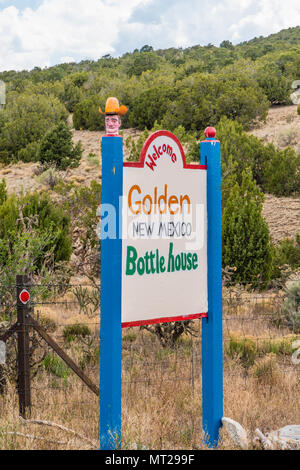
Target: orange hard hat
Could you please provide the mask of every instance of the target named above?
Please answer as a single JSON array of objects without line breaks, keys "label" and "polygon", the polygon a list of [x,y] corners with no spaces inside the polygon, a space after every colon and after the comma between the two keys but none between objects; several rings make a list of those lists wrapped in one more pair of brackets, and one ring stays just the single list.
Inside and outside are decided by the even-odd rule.
[{"label": "orange hard hat", "polygon": [[128,109],[126,106],[120,106],[119,103],[118,99],[114,97],[110,97],[106,100],[105,111],[106,112],[102,112],[101,108],[99,106],[99,112],[102,114],[117,114],[121,116],[125,115],[127,113]]}]

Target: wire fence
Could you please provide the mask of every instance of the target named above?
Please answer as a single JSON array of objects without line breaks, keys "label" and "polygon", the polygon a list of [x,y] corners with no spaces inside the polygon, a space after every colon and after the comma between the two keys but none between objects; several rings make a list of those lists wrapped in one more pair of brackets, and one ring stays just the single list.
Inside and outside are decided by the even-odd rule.
[{"label": "wire fence", "polygon": [[[122,369],[122,390],[124,441],[129,448],[139,440],[160,448],[169,445],[175,448],[184,448],[184,438],[193,443],[201,426],[201,382],[202,360],[201,341],[201,322],[207,319],[190,321],[192,331],[181,336],[174,345],[166,341],[163,348],[156,333],[155,325],[149,328],[128,328],[123,330]],[[297,322],[291,322],[284,309],[287,296],[284,290],[250,291],[245,286],[226,285],[223,290],[224,382],[224,395],[225,403],[236,393],[235,400],[241,400],[251,389],[256,397],[262,392],[267,393],[278,370],[283,374],[277,385],[278,402],[282,399],[285,381],[290,376],[289,387],[294,390],[287,415],[295,414],[300,420],[299,401],[299,365],[291,360],[295,351],[295,341],[300,340],[300,330]],[[80,440],[69,439],[65,448],[84,448],[84,438],[91,440],[98,445],[99,431],[99,398],[64,361],[35,329],[30,327],[28,357],[31,379],[31,412],[27,419],[58,423],[85,437]],[[32,317],[97,387],[100,382],[100,286],[87,283],[65,285],[50,285],[36,284],[27,286],[32,294],[28,309]],[[0,366],[0,409],[2,417],[19,429],[21,425],[11,420],[17,406],[18,377],[17,370],[17,340],[20,329],[17,328],[6,342],[6,358]],[[17,309],[16,286],[7,286],[11,295],[0,306],[0,336],[16,322]],[[56,448],[52,429],[43,434],[43,448]],[[28,448],[41,448],[41,441],[17,436],[26,441]],[[17,439],[16,435],[5,439]],[[268,360],[272,370],[268,371]],[[167,327],[163,334],[169,334]]]}]

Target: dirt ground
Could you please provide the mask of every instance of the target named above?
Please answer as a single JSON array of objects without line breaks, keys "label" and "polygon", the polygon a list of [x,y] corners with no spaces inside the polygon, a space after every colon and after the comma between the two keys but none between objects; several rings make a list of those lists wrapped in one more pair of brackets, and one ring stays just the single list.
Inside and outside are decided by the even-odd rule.
[{"label": "dirt ground", "polygon": [[[266,122],[259,125],[251,133],[267,142],[272,142],[282,148],[290,145],[298,152],[300,152],[300,117],[297,113],[297,105],[289,106],[275,106],[270,109]],[[294,237],[300,230],[300,198],[277,198],[268,194],[264,204],[263,213],[269,225],[272,237],[275,242],[287,236]],[[83,157],[78,168],[61,172],[59,176],[67,182],[73,181],[77,184],[89,184],[92,180],[101,178],[101,163],[100,142],[104,132],[72,130],[74,143],[81,141],[83,148]],[[9,193],[17,192],[49,189],[45,181],[36,175],[38,164],[21,162],[17,164],[7,166],[0,169],[0,179],[5,178]],[[136,137],[140,133],[134,129],[125,129],[124,134],[124,143],[128,136]],[[128,158],[126,146],[124,144],[124,158]]]},{"label": "dirt ground", "polygon": [[273,143],[282,148],[289,146],[293,147],[299,154],[300,150],[300,116],[297,112],[297,105],[292,105],[288,106],[274,106],[270,108],[266,122],[261,124],[255,129],[250,132],[252,134],[259,138],[263,139],[265,143]]}]

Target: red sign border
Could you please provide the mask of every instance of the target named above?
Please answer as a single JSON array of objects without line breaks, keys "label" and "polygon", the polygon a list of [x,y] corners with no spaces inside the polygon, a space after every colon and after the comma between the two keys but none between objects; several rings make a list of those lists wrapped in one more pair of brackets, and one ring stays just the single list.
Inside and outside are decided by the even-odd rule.
[{"label": "red sign border", "polygon": [[[175,141],[178,146],[180,150],[181,155],[183,164],[183,169],[203,170],[207,170],[207,165],[195,164],[187,164],[184,151],[182,146],[178,138],[174,134],[169,131],[165,130],[159,130],[150,135],[145,142],[141,151],[140,158],[138,162],[123,162],[123,167],[130,168],[144,168],[146,155],[149,148],[151,144],[157,137],[164,136],[168,137]],[[133,327],[154,324],[177,321],[181,321],[192,320],[202,318],[208,318],[208,312],[204,313],[200,313],[188,315],[180,316],[157,318],[146,320],[139,320],[131,322],[122,322],[122,328]]]},{"label": "red sign border", "polygon": [[187,164],[185,154],[182,146],[178,138],[174,134],[169,131],[165,130],[159,130],[150,135],[145,142],[141,151],[140,158],[138,162],[123,162],[123,167],[127,167],[144,168],[145,160],[148,149],[153,141],[158,137],[165,136],[170,138],[175,141],[175,142],[179,147],[183,163],[183,168],[188,169],[207,170],[207,166],[198,164]]}]

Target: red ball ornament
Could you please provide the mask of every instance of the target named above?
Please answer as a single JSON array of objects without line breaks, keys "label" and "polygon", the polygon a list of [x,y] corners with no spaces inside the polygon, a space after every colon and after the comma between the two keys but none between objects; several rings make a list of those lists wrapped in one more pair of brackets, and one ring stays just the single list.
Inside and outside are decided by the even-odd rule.
[{"label": "red ball ornament", "polygon": [[204,132],[205,137],[210,138],[214,138],[216,135],[216,129],[213,127],[207,127]]}]

